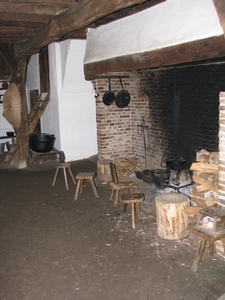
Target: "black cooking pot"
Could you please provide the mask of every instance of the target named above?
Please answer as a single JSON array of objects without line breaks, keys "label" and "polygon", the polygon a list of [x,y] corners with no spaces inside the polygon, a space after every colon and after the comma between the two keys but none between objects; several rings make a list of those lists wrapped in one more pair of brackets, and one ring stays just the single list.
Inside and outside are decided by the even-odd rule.
[{"label": "black cooking pot", "polygon": [[154,182],[154,178],[153,175],[152,170],[146,169],[143,171],[143,175],[142,177],[143,181],[147,182],[148,183],[152,183]]},{"label": "black cooking pot", "polygon": [[171,158],[167,159],[164,161],[166,164],[166,168],[170,170],[181,170],[185,169],[186,165],[186,160],[181,157],[179,158]]},{"label": "black cooking pot", "polygon": [[122,89],[121,91],[117,93],[115,100],[116,105],[120,108],[124,108],[128,106],[130,102],[130,93],[127,91],[123,89],[122,81],[120,77],[120,81]]},{"label": "black cooking pot", "polygon": [[110,77],[109,80],[109,91],[106,92],[103,96],[103,103],[108,106],[111,105],[113,104],[111,103],[113,103],[115,99],[115,95],[111,90],[110,81]]},{"label": "black cooking pot", "polygon": [[55,136],[53,135],[48,134],[44,133],[34,133],[29,135],[29,145],[30,149],[36,152],[49,152],[53,150],[55,140]]}]

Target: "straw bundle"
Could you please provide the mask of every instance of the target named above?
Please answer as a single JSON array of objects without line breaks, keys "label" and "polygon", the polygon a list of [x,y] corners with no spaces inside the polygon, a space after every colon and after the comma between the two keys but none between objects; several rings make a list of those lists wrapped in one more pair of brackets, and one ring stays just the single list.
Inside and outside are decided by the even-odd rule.
[{"label": "straw bundle", "polygon": [[17,85],[14,83],[10,83],[8,88],[3,97],[3,108],[4,116],[6,119],[13,127],[16,130],[20,127],[22,119],[22,114],[21,116],[22,111],[21,98]]}]

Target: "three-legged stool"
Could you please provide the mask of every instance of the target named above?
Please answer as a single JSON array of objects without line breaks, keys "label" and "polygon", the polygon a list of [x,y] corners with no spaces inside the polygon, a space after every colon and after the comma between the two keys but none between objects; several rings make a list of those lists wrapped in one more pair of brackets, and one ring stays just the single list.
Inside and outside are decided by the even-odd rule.
[{"label": "three-legged stool", "polygon": [[79,193],[82,194],[83,186],[84,179],[85,180],[89,180],[91,184],[94,194],[96,198],[99,198],[98,192],[94,181],[95,173],[96,172],[81,172],[76,175],[76,179],[78,180],[76,189],[75,193],[74,200],[76,200],[78,199],[78,195]]},{"label": "three-legged stool", "polygon": [[[222,232],[214,233],[209,231],[207,233],[202,231],[195,228],[191,228],[190,231],[195,234],[199,236],[200,236],[201,240],[200,240],[197,252],[195,256],[195,258],[191,268],[192,271],[196,272],[203,256],[207,241],[208,241],[209,245],[209,251],[210,255],[213,255],[215,250],[214,249],[214,243],[217,239],[218,240],[225,238],[225,230],[220,231]],[[225,250],[225,243],[223,242],[224,252]]]},{"label": "three-legged stool", "polygon": [[143,202],[145,197],[143,193],[134,193],[132,194],[126,194],[120,195],[120,202],[123,204],[122,215],[124,214],[126,210],[127,204],[129,204],[131,205],[131,209],[132,227],[134,230],[135,226],[135,213],[139,219],[140,217],[140,203]]},{"label": "three-legged stool", "polygon": [[68,170],[70,174],[74,184],[76,184],[76,182],[72,173],[71,168],[71,163],[63,163],[59,164],[56,168],[56,170],[52,185],[53,187],[55,184],[56,180],[59,170],[59,169],[63,169],[64,177],[65,181],[66,189],[69,190],[67,176],[66,170]]}]

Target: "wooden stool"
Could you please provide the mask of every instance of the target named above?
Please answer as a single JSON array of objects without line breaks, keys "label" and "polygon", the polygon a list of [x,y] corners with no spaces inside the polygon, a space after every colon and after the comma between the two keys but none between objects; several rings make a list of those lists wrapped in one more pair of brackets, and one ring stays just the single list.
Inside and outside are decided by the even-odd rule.
[{"label": "wooden stool", "polygon": [[76,200],[78,199],[78,195],[79,193],[82,194],[83,186],[84,179],[85,180],[90,180],[91,185],[94,192],[96,198],[99,198],[98,192],[94,181],[95,173],[96,172],[81,172],[76,175],[76,179],[78,180],[76,189],[75,193],[74,200]]},{"label": "wooden stool", "polygon": [[52,185],[53,187],[55,184],[56,180],[59,170],[59,169],[63,169],[64,177],[67,191],[68,190],[69,190],[68,186],[67,175],[66,170],[68,170],[70,174],[74,184],[76,184],[76,182],[72,173],[71,168],[71,163],[62,163],[56,167],[56,170]]},{"label": "wooden stool", "polygon": [[119,196],[119,192],[122,190],[124,190],[129,194],[134,193],[134,189],[135,189],[138,187],[136,183],[130,181],[128,182],[119,181],[118,178],[115,164],[113,163],[109,163],[111,172],[112,182],[110,183],[110,187],[112,190],[110,197],[110,200],[114,199],[113,198],[114,193],[115,195],[115,199],[114,204],[116,205],[118,201]]},{"label": "wooden stool", "polygon": [[[205,232],[201,231],[200,229],[194,228],[190,228],[190,231],[195,234],[201,237],[201,238],[197,252],[195,256],[194,262],[193,262],[191,270],[195,272],[198,268],[198,266],[200,263],[205,249],[206,243],[208,240],[209,246],[209,251],[210,255],[213,255],[214,253],[214,243],[217,239],[218,240],[225,238],[225,230],[221,230],[221,231],[217,233],[209,232],[211,231]],[[225,242],[223,242],[224,252],[225,250]]]},{"label": "wooden stool", "polygon": [[140,219],[140,203],[144,201],[144,194],[142,193],[135,193],[131,194],[126,194],[120,195],[120,201],[123,205],[122,214],[123,216],[126,210],[127,204],[129,204],[131,205],[131,209],[132,227],[134,230],[135,226],[135,213]]}]

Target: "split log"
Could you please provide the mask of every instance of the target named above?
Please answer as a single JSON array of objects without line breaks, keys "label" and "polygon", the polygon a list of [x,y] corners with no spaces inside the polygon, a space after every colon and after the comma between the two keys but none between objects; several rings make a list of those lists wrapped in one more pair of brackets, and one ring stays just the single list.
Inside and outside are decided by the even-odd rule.
[{"label": "split log", "polygon": [[219,172],[218,171],[218,165],[214,164],[197,163],[196,163],[193,163],[190,168],[190,170],[197,171],[201,171],[205,173]]},{"label": "split log", "polygon": [[108,160],[103,160],[105,159],[97,161],[97,177],[99,181],[108,182],[112,181],[112,179],[109,163],[112,161]]},{"label": "split log", "polygon": [[197,184],[199,184],[205,186],[208,190],[212,190],[216,192],[218,191],[218,185],[213,185],[209,182],[208,181],[203,179],[203,178],[197,176],[193,176],[193,181]]},{"label": "split log", "polygon": [[158,236],[164,239],[173,240],[179,239],[184,237],[188,235],[188,229],[187,231],[188,223],[188,216],[185,211],[185,207],[189,206],[189,197],[180,193],[164,193],[156,196],[156,201],[157,223],[157,232]]}]

